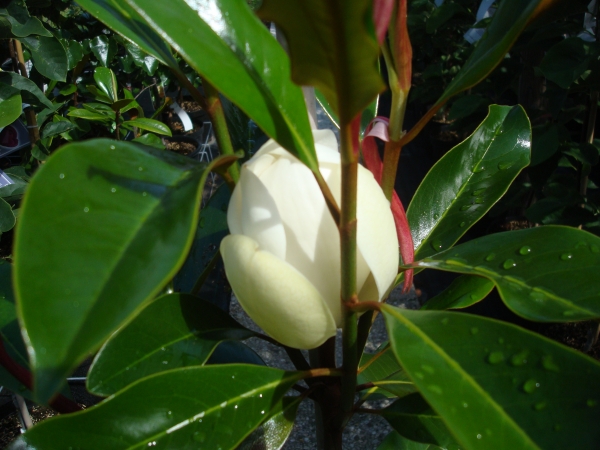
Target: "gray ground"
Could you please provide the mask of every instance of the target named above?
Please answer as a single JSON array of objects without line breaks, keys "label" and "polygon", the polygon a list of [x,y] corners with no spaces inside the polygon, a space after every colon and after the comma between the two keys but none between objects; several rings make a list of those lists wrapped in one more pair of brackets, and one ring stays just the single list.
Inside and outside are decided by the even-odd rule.
[{"label": "gray ground", "polygon": [[[375,450],[391,429],[384,419],[375,415],[363,414],[354,416],[349,423],[344,434],[344,450]],[[284,446],[283,450],[316,450],[314,411],[312,402],[306,400],[300,406],[292,434]],[[275,346],[257,338],[253,338],[244,342],[256,351],[269,366],[293,370],[295,370],[284,351]],[[378,316],[374,324],[366,348],[367,352],[374,352],[381,343],[387,340],[387,333],[381,316]],[[398,288],[391,293],[389,303],[401,307],[411,309],[418,309],[420,305],[413,289],[408,295],[402,295]],[[233,317],[249,329],[260,330],[247,315],[234,298],[230,310]],[[341,350],[338,345],[338,361],[341,359],[339,354]],[[338,334],[338,344],[340,339]]]}]

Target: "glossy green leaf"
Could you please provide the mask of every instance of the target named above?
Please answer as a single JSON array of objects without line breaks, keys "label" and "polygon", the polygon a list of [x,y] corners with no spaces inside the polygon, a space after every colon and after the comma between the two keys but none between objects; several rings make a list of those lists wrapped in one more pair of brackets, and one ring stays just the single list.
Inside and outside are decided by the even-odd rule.
[{"label": "glossy green leaf", "polygon": [[18,300],[20,318],[25,329],[35,380],[36,394],[42,403],[59,388],[65,376],[144,304],[149,299],[154,297],[179,268],[190,245],[198,216],[197,207],[206,175],[206,166],[172,153],[147,148],[143,149],[135,144],[99,139],[66,145],[57,151],[38,171],[32,181],[22,204],[15,248],[15,288]]},{"label": "glossy green leaf", "polygon": [[440,447],[430,444],[426,444],[418,442],[411,441],[403,437],[395,431],[389,434],[380,445],[376,450],[441,450]]},{"label": "glossy green leaf", "polygon": [[138,143],[147,146],[163,150],[166,148],[162,141],[159,137],[150,133],[148,133],[132,140],[132,142]]},{"label": "glossy green leaf", "polygon": [[69,121],[59,121],[55,122],[50,122],[42,128],[41,137],[43,139],[58,135],[76,128],[75,124]]},{"label": "glossy green leaf", "polygon": [[484,299],[492,290],[494,286],[493,282],[487,278],[478,276],[463,275],[453,280],[449,287],[436,296],[429,300],[422,306],[421,310],[435,310],[458,309],[470,306]]},{"label": "glossy green leaf", "polygon": [[231,191],[227,186],[223,186],[214,194],[200,213],[200,217],[193,245],[183,266],[173,281],[175,290],[182,292],[191,292],[195,285],[199,277],[212,259],[219,248],[221,240],[229,233],[227,223],[227,209],[231,195]]},{"label": "glossy green leaf", "polygon": [[88,374],[87,385],[88,390],[97,395],[107,396],[113,394],[130,384],[149,375],[176,368],[204,364],[216,346],[223,340],[238,339],[245,339],[255,334],[242,327],[224,312],[215,306],[196,297],[184,294],[171,294],[158,298],[149,305],[129,323],[112,335],[97,354]]},{"label": "glossy green leaf", "polygon": [[479,41],[472,54],[456,76],[451,82],[437,102],[438,106],[451,97],[479,83],[500,63],[528,23],[551,4],[554,0],[504,0],[499,4],[483,37]]},{"label": "glossy green leaf", "polygon": [[520,106],[511,107],[492,105],[487,117],[471,136],[451,150],[434,165],[420,185],[407,210],[407,215],[415,246],[415,261],[450,247],[502,197],[521,170],[528,165],[530,158],[531,131],[529,121],[524,111]]},{"label": "glossy green leaf", "polygon": [[32,35],[37,35],[49,37],[53,36],[43,25],[39,19],[35,17],[31,17],[24,1],[13,0],[8,2],[3,2],[4,4],[8,3],[5,10],[4,8],[0,9],[0,17],[4,17],[10,25],[12,37],[20,38]]},{"label": "glossy green leaf", "polygon": [[0,128],[6,127],[8,125],[12,123],[21,115],[22,109],[22,98],[20,94],[16,93],[8,97],[3,98],[3,96],[0,96]]},{"label": "glossy green leaf", "polygon": [[102,65],[102,66],[107,67],[111,63],[115,56],[117,51],[117,46],[115,42],[111,39],[105,35],[100,35],[94,37],[90,42],[90,49],[96,58]]},{"label": "glossy green leaf", "polygon": [[504,303],[515,313],[530,320],[552,322],[560,322],[592,319],[600,317],[600,280],[597,276],[600,259],[600,238],[587,232],[575,228],[558,226],[544,226],[530,229],[493,234],[465,243],[416,263],[415,267],[437,269],[486,277],[494,282]]},{"label": "glossy green leaf", "polygon": [[34,68],[43,76],[52,80],[62,81],[66,81],[66,77],[68,69],[68,61],[66,52],[59,40],[53,37],[33,36],[21,39],[30,51],[33,61]]},{"label": "glossy green leaf", "polygon": [[376,39],[372,19],[372,2],[368,0],[357,0],[350,2],[339,0],[324,2],[317,0],[290,0],[283,2],[276,0],[264,0],[258,13],[263,20],[275,22],[284,32],[289,47],[292,63],[292,77],[297,84],[314,86],[321,91],[336,114],[347,123],[363,110],[385,88],[378,71],[379,46]]},{"label": "glossy green leaf", "polygon": [[131,120],[125,121],[122,125],[131,127],[135,127],[158,134],[163,135],[172,136],[172,133],[169,127],[163,123],[157,120],[146,118],[138,118]]},{"label": "glossy green leaf", "polygon": [[277,408],[284,394],[301,376],[297,373],[292,373],[266,367],[243,365],[193,367],[178,369],[146,378],[113,396],[96,406],[79,413],[60,416],[46,420],[30,430],[11,446],[12,450],[36,449],[45,450],[72,448],[89,448],[91,435],[94,447],[113,450],[150,447],[194,450],[199,448],[214,449],[233,449]]},{"label": "glossy green leaf", "polygon": [[111,106],[111,108],[114,112],[118,111],[122,113],[129,111],[129,110],[137,108],[137,102],[133,99],[123,99],[115,101]]},{"label": "glossy green leaf", "polygon": [[53,108],[54,106],[45,96],[44,94],[37,86],[34,82],[13,72],[0,72],[0,83],[8,85],[20,91],[25,102],[34,105],[42,105],[48,108]]},{"label": "glossy green leaf", "polygon": [[125,0],[129,5],[143,16],[154,31],[164,37],[191,66],[217,89],[245,112],[267,134],[297,156],[315,172],[318,166],[305,105],[300,87],[293,84],[290,78],[289,60],[284,51],[262,23],[252,12],[243,0],[212,0],[202,3],[173,0],[167,3],[141,0]]},{"label": "glossy green leaf", "polygon": [[106,67],[97,67],[94,72],[94,79],[98,88],[102,91],[101,92],[109,98],[111,102],[115,103],[118,99],[118,87],[116,77],[113,71]]},{"label": "glossy green leaf", "polygon": [[75,68],[77,64],[81,62],[84,56],[83,45],[79,42],[75,40],[67,39],[59,39],[65,49],[67,55],[68,65],[68,70]]},{"label": "glossy green leaf", "polygon": [[[374,354],[363,353],[359,366],[357,381],[358,384],[362,384],[371,383],[378,388],[377,393],[389,396],[387,393],[391,393],[394,397],[401,397],[416,391],[413,384],[397,361],[389,344],[385,344]],[[383,390],[388,392],[381,392]]]},{"label": "glossy green leaf", "polygon": [[294,397],[284,397],[278,406],[271,418],[254,431],[238,446],[236,450],[278,450],[282,448],[292,431],[298,407],[303,398],[299,396]]},{"label": "glossy green leaf", "polygon": [[81,0],[77,3],[113,30],[135,44],[148,54],[150,54],[173,69],[177,70],[178,66],[177,60],[173,56],[171,50],[157,33],[150,28],[140,14],[124,1],[118,0]]},{"label": "glossy green leaf", "polygon": [[393,349],[399,361],[427,401],[442,418],[461,445],[470,450],[542,449],[597,448],[600,444],[600,430],[595,425],[600,417],[600,385],[589,382],[600,376],[600,363],[575,350],[510,324],[472,315],[454,312],[420,311],[404,310],[383,304],[382,309]]},{"label": "glossy green leaf", "polygon": [[5,201],[4,199],[0,198],[0,232],[4,233],[10,230],[15,226],[16,220],[13,210],[10,204]]},{"label": "glossy green leaf", "polygon": [[89,120],[96,121],[104,121],[111,120],[111,117],[98,113],[90,111],[86,109],[80,108],[75,108],[70,111],[66,116],[72,117]]},{"label": "glossy green leaf", "polygon": [[381,414],[392,426],[398,433],[410,440],[424,443],[433,444],[449,450],[458,450],[459,448],[456,441],[450,433],[442,419],[431,407],[420,394],[416,393],[404,397],[396,401],[391,405],[382,410]]}]

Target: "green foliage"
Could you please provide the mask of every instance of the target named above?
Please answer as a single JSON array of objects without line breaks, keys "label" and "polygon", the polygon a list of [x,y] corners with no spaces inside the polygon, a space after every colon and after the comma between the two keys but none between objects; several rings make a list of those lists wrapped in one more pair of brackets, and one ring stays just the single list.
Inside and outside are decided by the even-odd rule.
[{"label": "green foliage", "polygon": [[525,449],[561,449],[570,447],[593,448],[599,436],[590,430],[597,417],[597,405],[600,391],[588,382],[600,371],[600,364],[578,352],[512,325],[462,313],[403,310],[385,305],[383,311],[393,350],[402,365],[427,401],[443,419],[461,446],[471,449],[505,449],[511,447]]}]

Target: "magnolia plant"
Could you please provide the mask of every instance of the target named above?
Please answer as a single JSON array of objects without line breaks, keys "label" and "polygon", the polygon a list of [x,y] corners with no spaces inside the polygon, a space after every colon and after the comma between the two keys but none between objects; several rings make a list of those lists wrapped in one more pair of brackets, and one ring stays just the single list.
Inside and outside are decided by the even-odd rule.
[{"label": "magnolia plant", "polygon": [[[406,211],[393,189],[402,150],[451,97],[482,81],[498,64],[524,29],[554,6],[548,0],[502,0],[476,48],[440,98],[412,129],[405,130],[404,115],[412,77],[406,0],[286,0],[264,0],[257,15],[241,0],[170,1],[124,0],[78,0],[89,13],[166,66],[211,116],[222,155],[208,165],[140,144],[102,139],[71,143],[54,152],[34,176],[24,198],[17,226],[13,266],[0,265],[5,281],[12,274],[15,302],[8,288],[2,301],[2,384],[64,414],[38,424],[12,444],[11,449],[120,448],[281,448],[290,434],[299,403],[311,400],[315,404],[318,448],[341,449],[344,426],[356,414],[380,414],[394,429],[379,449],[595,449],[600,445],[599,362],[518,326],[454,311],[479,302],[495,288],[508,308],[527,319],[546,323],[600,319],[600,238],[576,228],[545,226],[494,234],[456,244],[501,197],[530,160],[531,127],[521,106],[491,106],[487,117],[466,140],[445,154],[425,177]],[[414,312],[385,304],[390,288],[403,283],[409,289],[413,272],[430,269],[460,273],[449,288]],[[240,167],[226,126],[220,94],[242,109],[272,140]],[[237,299],[266,334],[250,330],[197,294],[220,256]],[[87,378],[87,390],[106,399],[82,412],[64,390],[66,377],[89,355],[96,355]],[[329,131],[311,131],[301,86],[312,86],[339,125],[339,144]],[[242,341],[255,336],[285,349],[296,370],[287,371],[262,365]],[[386,87],[379,72],[379,56],[384,57],[392,103],[390,118],[375,118],[373,105]],[[382,313],[390,339],[373,354],[363,351],[374,319]],[[227,183],[200,212],[199,203],[208,172],[218,171]],[[202,91],[183,74],[174,51],[202,77]],[[274,22],[287,40],[287,53],[261,22]],[[342,329],[342,365],[335,365],[336,330]],[[382,160],[375,140],[385,141]],[[385,409],[373,400],[388,399]]]}]

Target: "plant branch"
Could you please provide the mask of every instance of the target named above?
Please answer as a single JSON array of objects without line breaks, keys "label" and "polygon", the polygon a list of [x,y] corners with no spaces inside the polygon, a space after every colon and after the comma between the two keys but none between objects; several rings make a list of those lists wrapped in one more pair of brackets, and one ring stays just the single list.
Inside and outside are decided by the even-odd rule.
[{"label": "plant branch", "polygon": [[[215,136],[221,152],[224,155],[232,155],[235,153],[230,138],[222,104],[218,96],[218,92],[208,82],[203,79],[203,86],[208,99],[191,83],[185,75],[177,70],[172,69],[172,72],[183,86],[188,90],[194,99],[209,115],[215,131]],[[228,172],[236,183],[239,178],[239,163],[236,162],[229,167]]]},{"label": "plant branch", "polygon": [[[17,61],[19,70],[21,75],[22,76],[29,79],[25,64],[22,46],[18,39],[12,39],[9,43],[9,50],[12,58]],[[31,145],[34,146],[40,139],[40,135],[35,112],[31,106],[24,109]]]},{"label": "plant branch", "polygon": [[340,410],[337,426],[342,429],[349,417],[353,408],[358,364],[357,331],[357,314],[349,306],[358,302],[356,291],[357,231],[357,213],[358,165],[358,150],[357,145],[358,129],[354,130],[353,124],[342,121],[340,130],[341,142],[342,182],[342,202],[340,226],[341,254],[341,295],[343,306],[344,321],[343,328],[343,367],[344,375],[342,379]]}]

